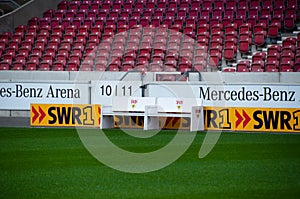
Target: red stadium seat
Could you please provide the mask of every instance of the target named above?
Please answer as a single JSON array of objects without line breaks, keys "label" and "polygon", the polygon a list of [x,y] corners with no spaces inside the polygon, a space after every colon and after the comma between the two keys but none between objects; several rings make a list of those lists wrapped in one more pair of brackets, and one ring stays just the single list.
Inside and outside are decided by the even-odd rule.
[{"label": "red stadium seat", "polygon": [[239,65],[238,63],[237,68],[237,72],[250,72],[250,69],[244,65]]},{"label": "red stadium seat", "polygon": [[276,68],[266,68],[266,72],[278,72],[278,69]]},{"label": "red stadium seat", "polygon": [[43,61],[40,63],[39,70],[42,71],[50,71],[52,66],[51,67],[50,63],[44,62]]},{"label": "red stadium seat", "polygon": [[278,69],[280,65],[279,62],[280,61],[267,61],[266,66],[266,68],[277,68]]},{"label": "red stadium seat", "polygon": [[265,61],[266,59],[266,53],[262,52],[259,52],[255,53],[252,57],[252,62],[261,61]]},{"label": "red stadium seat", "polygon": [[289,30],[293,30],[295,27],[295,16],[293,15],[289,16],[286,16],[284,19],[284,28]]},{"label": "red stadium seat", "polygon": [[10,60],[4,60],[0,62],[0,70],[10,70],[11,66],[11,62],[13,61]]},{"label": "red stadium seat", "polygon": [[197,71],[201,72],[206,71],[207,65],[206,61],[204,60],[199,62],[198,62],[194,64],[193,70],[196,71]]},{"label": "red stadium seat", "polygon": [[282,48],[282,46],[278,45],[273,45],[269,47],[267,51],[268,52],[268,56],[273,54],[274,53],[280,53]]},{"label": "red stadium seat", "polygon": [[[252,70],[262,69],[264,72],[265,64],[263,61],[255,61],[257,62],[253,62],[251,65],[251,70],[254,71]],[[257,71],[257,72],[261,72],[259,71],[261,70]]]},{"label": "red stadium seat", "polygon": [[223,72],[236,72],[236,68],[234,67],[227,67],[223,69]]},{"label": "red stadium seat", "polygon": [[240,52],[244,54],[245,54],[249,53],[251,49],[250,48],[251,43],[250,39],[246,39],[244,40],[240,40],[239,47]]},{"label": "red stadium seat", "polygon": [[26,32],[27,27],[24,25],[19,25],[19,26],[15,28],[15,32],[14,35],[20,35],[22,38],[24,35],[25,30]]},{"label": "red stadium seat", "polygon": [[214,67],[219,67],[221,63],[222,57],[222,53],[218,52],[214,53],[209,56],[209,66]]},{"label": "red stadium seat", "polygon": [[280,34],[281,24],[277,22],[273,22],[270,26],[269,24],[268,34],[270,38],[277,38]]},{"label": "red stadium seat", "polygon": [[232,47],[228,47],[224,49],[224,59],[227,61],[234,61],[236,58],[236,53],[234,49],[237,47],[233,46],[230,46]]}]

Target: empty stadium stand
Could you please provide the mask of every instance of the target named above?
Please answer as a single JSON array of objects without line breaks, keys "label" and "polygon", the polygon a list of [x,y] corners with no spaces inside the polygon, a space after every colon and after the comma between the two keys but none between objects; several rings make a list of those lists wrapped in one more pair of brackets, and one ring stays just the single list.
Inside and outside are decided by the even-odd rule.
[{"label": "empty stadium stand", "polygon": [[[14,32],[1,32],[0,37],[0,70],[85,71],[149,71],[156,72],[163,71],[170,72],[179,71],[183,73],[190,71],[257,72],[300,72],[300,50],[299,7],[300,1],[294,0],[75,0],[71,1],[63,0],[57,5],[57,9],[48,9],[41,18],[35,17],[31,18],[28,23],[15,28]],[[173,76],[164,76],[168,80],[173,80]]]}]

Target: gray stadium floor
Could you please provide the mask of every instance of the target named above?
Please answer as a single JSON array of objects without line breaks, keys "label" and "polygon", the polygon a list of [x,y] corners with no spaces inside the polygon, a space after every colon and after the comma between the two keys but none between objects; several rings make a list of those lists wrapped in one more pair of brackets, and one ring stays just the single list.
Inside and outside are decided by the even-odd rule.
[{"label": "gray stadium floor", "polygon": [[0,127],[30,127],[30,118],[24,117],[0,117]]}]

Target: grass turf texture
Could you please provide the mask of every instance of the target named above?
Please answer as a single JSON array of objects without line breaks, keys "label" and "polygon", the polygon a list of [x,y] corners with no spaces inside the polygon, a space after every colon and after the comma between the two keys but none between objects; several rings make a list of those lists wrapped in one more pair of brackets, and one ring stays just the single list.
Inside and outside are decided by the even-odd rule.
[{"label": "grass turf texture", "polygon": [[[211,153],[203,159],[198,159],[198,152],[206,133],[198,133],[192,145],[182,157],[169,166],[161,170],[149,173],[139,174],[132,174],[120,172],[109,168],[100,163],[92,157],[82,145],[75,129],[5,128],[0,128],[0,186],[0,198],[298,198],[300,194],[300,135],[280,134],[251,134],[223,133],[218,142]],[[119,130],[108,130],[109,138],[122,147],[132,151],[149,151],[162,147],[174,137],[175,131],[163,131],[152,138],[144,140],[130,138]]]}]

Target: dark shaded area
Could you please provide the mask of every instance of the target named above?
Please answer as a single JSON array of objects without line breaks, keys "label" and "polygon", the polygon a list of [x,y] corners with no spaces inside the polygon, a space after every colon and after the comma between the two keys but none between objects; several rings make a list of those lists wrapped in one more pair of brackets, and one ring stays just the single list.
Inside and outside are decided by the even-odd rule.
[{"label": "dark shaded area", "polygon": [[0,16],[10,12],[16,9],[20,6],[24,4],[29,1],[31,0],[0,0]]}]

